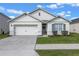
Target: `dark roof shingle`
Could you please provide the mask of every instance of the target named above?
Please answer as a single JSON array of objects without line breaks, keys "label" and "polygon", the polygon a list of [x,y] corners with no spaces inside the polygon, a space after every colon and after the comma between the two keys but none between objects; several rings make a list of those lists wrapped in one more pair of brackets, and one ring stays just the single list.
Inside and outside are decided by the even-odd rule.
[{"label": "dark roof shingle", "polygon": [[79,18],[75,18],[77,19],[73,19],[71,23],[78,23],[79,22]]}]

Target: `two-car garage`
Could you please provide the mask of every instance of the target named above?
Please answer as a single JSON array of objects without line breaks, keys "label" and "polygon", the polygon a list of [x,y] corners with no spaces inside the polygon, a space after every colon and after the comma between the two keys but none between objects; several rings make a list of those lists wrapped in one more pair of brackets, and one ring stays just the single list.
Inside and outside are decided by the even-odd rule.
[{"label": "two-car garage", "polygon": [[41,35],[42,34],[41,30],[42,32],[41,26],[41,22],[35,18],[34,18],[31,16],[27,14],[24,14],[20,16],[9,22],[11,23],[9,23],[10,25],[9,29],[10,27],[10,35]]},{"label": "two-car garage", "polygon": [[38,26],[36,25],[15,25],[14,30],[14,34],[17,35],[38,35]]}]

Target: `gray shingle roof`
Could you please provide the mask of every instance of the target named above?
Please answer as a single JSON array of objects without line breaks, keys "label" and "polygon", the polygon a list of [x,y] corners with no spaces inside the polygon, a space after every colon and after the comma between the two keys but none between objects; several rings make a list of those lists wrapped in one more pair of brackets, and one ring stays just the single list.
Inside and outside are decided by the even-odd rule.
[{"label": "gray shingle roof", "polygon": [[41,22],[40,20],[34,17],[33,17],[30,15],[26,13],[23,13],[23,14],[17,17],[12,20],[8,21],[10,22],[13,21],[18,18],[25,15],[28,15],[33,18]]},{"label": "gray shingle roof", "polygon": [[57,18],[61,18],[69,22],[70,22],[70,21],[60,16],[58,16],[54,18],[47,22],[50,22],[56,19]]},{"label": "gray shingle roof", "polygon": [[32,12],[28,14],[27,13],[23,13],[23,14],[17,17],[10,21],[9,22],[13,21],[18,18],[24,15],[28,15],[33,18],[43,23],[47,23],[57,18],[61,18],[69,22],[71,22],[67,20],[62,17],[58,16],[56,16],[58,17],[54,16],[56,17],[50,20],[40,20],[30,15],[32,13],[38,10],[41,10],[53,16],[55,15],[53,15],[44,10],[39,8],[40,9],[35,10]]},{"label": "gray shingle roof", "polygon": [[6,15],[0,12],[0,15],[2,15],[9,19],[12,19],[10,18]]},{"label": "gray shingle roof", "polygon": [[71,23],[71,24],[74,23],[79,23],[79,18],[75,18],[77,19],[73,19]]}]

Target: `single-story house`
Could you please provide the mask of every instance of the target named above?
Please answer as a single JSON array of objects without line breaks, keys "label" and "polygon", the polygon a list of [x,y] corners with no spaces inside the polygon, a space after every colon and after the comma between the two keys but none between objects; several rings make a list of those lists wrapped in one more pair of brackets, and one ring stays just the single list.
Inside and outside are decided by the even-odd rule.
[{"label": "single-story house", "polygon": [[70,22],[67,20],[59,16],[55,16],[40,8],[38,9],[37,9],[32,12],[27,14],[28,13],[25,13],[15,18],[9,22],[10,34],[11,35],[53,35],[55,31],[58,35],[62,35],[62,31],[67,31],[69,35],[70,29]]},{"label": "single-story house", "polygon": [[73,33],[79,33],[79,18],[77,18],[73,20],[72,21],[70,24],[70,31]]},{"label": "single-story house", "polygon": [[0,13],[0,34],[5,34],[9,32],[9,25],[8,20],[9,22],[10,18],[2,13]]}]

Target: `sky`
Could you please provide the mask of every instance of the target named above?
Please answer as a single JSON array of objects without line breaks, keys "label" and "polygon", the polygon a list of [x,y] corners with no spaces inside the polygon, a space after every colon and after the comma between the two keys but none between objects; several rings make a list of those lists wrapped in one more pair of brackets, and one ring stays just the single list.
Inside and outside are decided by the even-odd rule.
[{"label": "sky", "polygon": [[14,18],[26,12],[27,13],[29,13],[39,8],[41,8],[52,14],[56,16],[61,16],[66,19],[68,20],[72,20],[76,18],[79,18],[79,3],[0,3],[0,12],[6,15],[11,18]]}]

